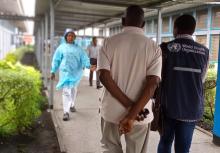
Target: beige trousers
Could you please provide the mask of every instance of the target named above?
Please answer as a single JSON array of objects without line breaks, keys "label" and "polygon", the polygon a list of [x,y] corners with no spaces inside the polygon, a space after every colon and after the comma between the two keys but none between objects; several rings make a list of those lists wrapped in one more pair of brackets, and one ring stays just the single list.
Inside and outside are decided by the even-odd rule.
[{"label": "beige trousers", "polygon": [[[147,151],[147,146],[150,129],[150,124],[146,125],[135,125],[131,132],[125,135],[126,149],[126,153],[146,153]],[[101,124],[102,136],[101,143],[103,144],[102,149],[103,149],[103,153],[123,153],[121,141],[121,136],[118,129],[118,125],[110,122],[105,121],[102,117],[101,119]]]}]

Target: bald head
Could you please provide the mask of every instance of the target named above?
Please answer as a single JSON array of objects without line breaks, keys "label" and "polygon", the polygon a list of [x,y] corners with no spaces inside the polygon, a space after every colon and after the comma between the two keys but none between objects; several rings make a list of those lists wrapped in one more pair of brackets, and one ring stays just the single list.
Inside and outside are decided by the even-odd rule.
[{"label": "bald head", "polygon": [[144,21],[144,12],[142,8],[140,6],[136,5],[132,5],[130,6],[126,9],[124,17],[122,19],[122,25],[125,26],[131,26],[140,27],[140,28],[144,27],[145,22]]}]

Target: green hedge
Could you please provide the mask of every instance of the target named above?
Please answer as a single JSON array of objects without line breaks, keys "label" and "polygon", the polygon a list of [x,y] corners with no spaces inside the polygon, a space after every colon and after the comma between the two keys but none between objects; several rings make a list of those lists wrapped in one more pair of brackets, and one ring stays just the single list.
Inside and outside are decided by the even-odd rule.
[{"label": "green hedge", "polygon": [[41,88],[42,84],[40,72],[31,67],[21,65],[19,62],[13,65],[12,58],[6,59],[9,61],[4,60],[0,61],[0,136],[6,136],[21,133],[27,128],[31,126],[32,124],[41,113],[41,107],[44,103],[44,101],[41,92]]},{"label": "green hedge", "polygon": [[214,66],[211,65],[209,69],[208,70],[208,71],[205,84],[205,90],[204,95],[205,93],[205,103],[204,114],[203,121],[205,122],[211,126],[213,126],[213,114],[215,110],[215,99],[216,91],[216,87],[210,89],[208,86],[213,86],[213,84],[216,84],[217,75],[217,71]]},{"label": "green hedge", "polygon": [[18,48],[12,50],[6,55],[5,60],[11,62],[13,64],[14,64],[22,59],[23,55],[28,52],[32,52],[34,51],[34,47],[30,45],[26,45],[28,46],[22,46]]}]

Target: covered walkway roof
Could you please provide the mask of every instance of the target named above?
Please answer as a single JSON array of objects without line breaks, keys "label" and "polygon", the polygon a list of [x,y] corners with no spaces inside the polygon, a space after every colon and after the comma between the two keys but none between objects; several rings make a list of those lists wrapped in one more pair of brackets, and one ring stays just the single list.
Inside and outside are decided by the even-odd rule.
[{"label": "covered walkway roof", "polygon": [[[205,0],[131,0],[76,0],[52,0],[54,9],[55,17],[55,35],[63,34],[63,31],[67,28],[71,28],[75,30],[83,29],[83,28],[95,26],[108,23],[120,19],[126,7],[133,4],[139,5],[143,7],[146,13],[146,14],[151,12],[156,9],[161,8],[169,7],[170,6],[174,6],[178,4],[200,4],[203,2],[209,2],[209,0],[203,1]],[[50,0],[36,0],[36,17],[43,17],[50,9]],[[38,23],[36,23],[36,27],[38,27]]]},{"label": "covered walkway roof", "polygon": [[19,16],[20,17],[24,15],[24,12],[21,0],[1,0],[0,11],[0,19],[4,19],[11,20],[12,24],[16,25],[22,32],[24,32],[28,29],[27,28],[24,21],[13,20],[14,18],[15,20],[15,16]]}]

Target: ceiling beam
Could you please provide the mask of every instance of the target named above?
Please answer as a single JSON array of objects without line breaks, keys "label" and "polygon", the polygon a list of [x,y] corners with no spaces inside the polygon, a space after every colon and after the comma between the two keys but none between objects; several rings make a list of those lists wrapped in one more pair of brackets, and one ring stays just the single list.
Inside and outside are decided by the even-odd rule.
[{"label": "ceiling beam", "polygon": [[103,24],[107,21],[112,19],[121,17],[123,14],[124,13],[119,13],[114,16],[110,18],[106,18],[95,21],[90,23],[86,25],[84,25],[80,27],[79,28],[78,30],[83,28],[93,26],[93,25],[102,23]]},{"label": "ceiling beam", "polygon": [[[126,8],[131,5],[139,5],[143,8],[147,8],[152,9],[152,7],[154,7],[156,5],[160,5],[162,3],[170,1],[171,0],[164,0],[152,1],[148,1],[144,0],[139,3],[138,3],[135,1],[128,1],[127,4],[122,2],[120,3],[106,1],[92,0],[64,0],[67,1],[78,2],[90,4],[102,5],[107,6],[118,7],[122,7]],[[157,8],[156,6],[155,8]]]},{"label": "ceiling beam", "polygon": [[57,1],[54,6],[54,8],[57,8],[63,0],[57,0]]},{"label": "ceiling beam", "polygon": [[[92,18],[82,18],[68,17],[60,17],[58,16],[54,19],[57,20],[65,20],[74,21],[78,21],[81,22],[79,21],[86,22],[92,22],[95,20]],[[96,20],[98,20],[97,18]]]},{"label": "ceiling beam", "polygon": [[91,4],[102,5],[108,6],[121,7],[126,7],[130,5],[131,4],[120,3],[110,2],[106,1],[104,2],[97,0],[64,0],[67,1],[78,2]]},{"label": "ceiling beam", "polygon": [[149,2],[149,1],[142,5],[140,6],[143,8],[147,8],[156,9],[161,8],[160,5],[166,2],[169,2],[171,0],[160,0],[156,2]]},{"label": "ceiling beam", "polygon": [[102,18],[98,17],[100,18],[94,17],[90,16],[92,17],[84,16],[74,16],[76,15],[71,16],[67,16],[57,15],[57,13],[55,19],[61,19],[68,20],[72,20],[76,19],[77,20],[88,21],[92,21],[102,19],[103,17]]},{"label": "ceiling beam", "polygon": [[82,26],[82,25],[73,24],[75,25],[71,24],[67,24],[61,25],[62,24],[57,25],[59,24],[55,24],[55,29],[64,28],[64,29],[69,28],[74,28],[74,29],[79,27]]},{"label": "ceiling beam", "polygon": [[151,1],[147,1],[145,0],[141,2],[138,4],[136,3],[138,2],[132,1],[128,2],[127,4],[123,3],[108,2],[108,1],[103,2],[96,0],[91,0],[93,1],[89,0],[65,0],[67,1],[82,2],[82,3],[93,4],[112,6],[117,7],[122,7],[126,8],[131,5],[140,5],[143,9],[144,8],[154,9],[159,8],[154,5],[159,5],[163,3],[167,2],[170,0],[165,0]]},{"label": "ceiling beam", "polygon": [[84,12],[70,11],[58,11],[60,10],[56,11],[56,14],[60,15],[58,14],[60,14],[68,16],[71,16],[71,14],[76,15],[83,15],[88,16],[103,17],[114,17],[111,15],[102,14],[96,13],[90,13]]},{"label": "ceiling beam", "polygon": [[[71,22],[82,22],[82,23],[89,23],[89,22],[92,22],[91,20],[89,21],[88,20],[83,20],[83,19],[76,19],[76,18],[63,18],[63,17],[62,18],[57,18],[57,17],[55,18],[56,21],[60,21],[60,22],[68,22],[71,21]],[[93,21],[94,21],[94,20]]]},{"label": "ceiling beam", "polygon": [[2,13],[0,13],[0,19],[5,20],[18,20],[22,21],[27,20],[35,21],[39,20],[39,18],[30,16],[15,15],[6,14]]},{"label": "ceiling beam", "polygon": [[[82,25],[80,26],[87,24],[84,22],[77,22],[71,21],[73,22],[67,21],[62,21],[56,20],[55,23],[55,25]],[[89,23],[90,22],[86,23],[89,24]]]}]

